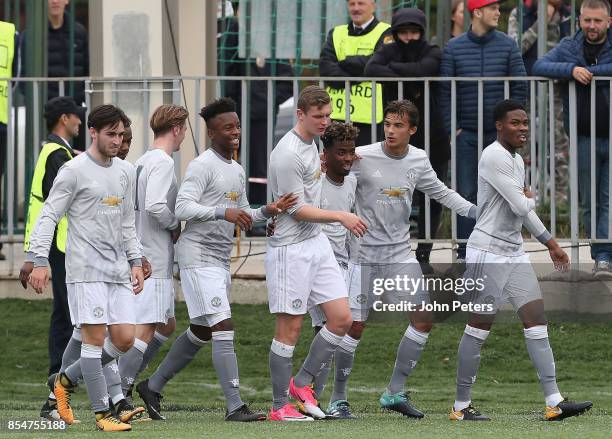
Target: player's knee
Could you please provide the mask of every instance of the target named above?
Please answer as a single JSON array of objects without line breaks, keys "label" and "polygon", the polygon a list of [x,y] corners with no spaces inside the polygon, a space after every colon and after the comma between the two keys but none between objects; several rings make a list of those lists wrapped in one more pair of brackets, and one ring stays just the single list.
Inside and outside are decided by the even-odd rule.
[{"label": "player's knee", "polygon": [[125,353],[132,348],[134,341],[134,336],[130,336],[126,334],[121,334],[121,335],[113,337],[112,344],[120,351]]},{"label": "player's knee", "polygon": [[330,331],[336,333],[334,334],[342,335],[346,334],[350,329],[353,322],[351,312],[347,312],[337,316],[333,319],[329,319],[326,324],[326,325]]},{"label": "player's knee", "polygon": [[174,317],[170,318],[166,324],[162,325],[163,324],[158,324],[156,330],[158,332],[162,335],[166,337],[170,337],[174,332],[176,328],[176,320]]},{"label": "player's knee", "polygon": [[357,321],[353,321],[350,328],[348,332],[348,335],[352,338],[356,340],[358,340],[361,338],[366,325],[365,322]]},{"label": "player's knee", "polygon": [[193,324],[194,323],[190,324],[190,329],[193,334],[199,339],[203,341],[207,341],[211,339],[212,337],[212,331],[210,327],[209,327]]},{"label": "player's knee", "polygon": [[225,331],[232,331],[234,328],[231,319],[226,319],[214,325],[210,328],[212,332]]},{"label": "player's knee", "polygon": [[429,321],[422,321],[418,322],[412,322],[411,325],[418,331],[424,333],[428,333],[431,331],[433,327],[433,323]]}]

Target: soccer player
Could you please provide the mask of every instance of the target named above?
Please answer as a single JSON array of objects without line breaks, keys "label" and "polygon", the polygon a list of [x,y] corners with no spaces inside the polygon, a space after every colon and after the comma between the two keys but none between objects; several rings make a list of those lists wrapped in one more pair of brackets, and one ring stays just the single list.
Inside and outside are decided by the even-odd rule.
[{"label": "soccer player", "polygon": [[[323,157],[325,171],[321,191],[321,208],[327,210],[351,212],[354,204],[355,189],[356,181],[350,174],[350,170],[355,157],[355,143],[358,135],[359,129],[351,124],[345,123],[333,122],[321,137],[324,146]],[[346,281],[348,269],[348,250],[347,231],[340,223],[331,223],[322,225],[322,230],[329,240],[337,262]],[[344,343],[345,337],[334,353],[335,363],[335,379],[334,388],[338,388],[338,382],[344,374],[344,358],[351,350],[351,346]],[[328,416],[341,419],[356,419],[350,412],[348,401],[343,401],[330,406],[327,411]],[[313,387],[316,399],[319,400],[326,385],[332,361],[330,360],[314,380]],[[325,322],[325,317],[320,307],[316,306],[309,309],[313,326],[315,330],[315,335],[321,330]]]},{"label": "soccer player", "polygon": [[[410,239],[410,217],[413,193],[416,189],[461,215],[476,218],[476,206],[464,199],[438,179],[425,152],[409,144],[419,125],[419,111],[410,101],[391,101],[384,110],[385,141],[357,148],[356,153],[362,158],[355,162],[351,172],[357,180],[355,203],[355,212],[369,223],[369,233],[361,240],[350,239],[349,285],[350,305],[354,323],[343,343],[352,347],[351,355],[345,358],[343,381],[348,380],[354,359],[354,353],[362,334],[375,297],[371,287],[375,279],[395,279],[398,275],[402,278],[423,279],[419,263],[412,254]],[[396,411],[408,417],[422,418],[424,413],[412,406],[404,389],[405,381],[418,362],[432,326],[432,315],[422,307],[429,302],[429,296],[422,283],[418,283],[418,287],[411,291],[391,290],[387,292],[393,300],[400,300],[415,307],[409,314],[410,323],[399,345],[394,369],[388,386],[380,399],[380,407]],[[339,388],[332,396],[332,405],[335,399],[346,400],[345,385],[341,380]]]},{"label": "soccer player", "polygon": [[[154,339],[157,325],[165,325],[172,319],[172,328],[174,328],[174,283],[173,279],[174,245],[180,235],[180,222],[174,214],[178,186],[174,169],[173,153],[179,150],[185,136],[188,113],[184,107],[175,105],[162,105],[155,110],[150,120],[150,126],[154,134],[153,146],[136,161],[136,189],[135,202],[137,235],[143,247],[143,253],[152,265],[152,277],[145,280],[143,291],[135,300],[138,310],[136,331],[134,345],[119,361],[119,373],[121,377],[123,393],[131,399],[131,391],[137,376],[142,369],[144,356],[149,349],[149,345]],[[151,351],[148,356],[152,358]]]},{"label": "soccer player", "polygon": [[465,297],[479,305],[489,304],[491,309],[471,313],[458,349],[457,388],[456,399],[450,414],[450,420],[490,420],[471,404],[471,387],[475,381],[480,361],[480,351],[489,333],[499,306],[509,300],[523,323],[525,340],[529,355],[538,375],[545,398],[546,408],[544,418],[548,420],[560,420],[583,413],[592,407],[591,401],[575,403],[563,398],[557,387],[554,358],[549,342],[543,301],[536,275],[524,250],[521,232],[523,225],[543,244],[548,248],[551,259],[557,269],[566,270],[570,258],[551,236],[534,211],[535,205],[534,195],[525,187],[523,159],[517,152],[528,140],[529,119],[524,107],[516,101],[504,100],[496,105],[494,112],[497,140],[484,150],[478,166],[478,197],[479,215],[474,230],[470,236],[467,245],[465,278],[483,281],[483,291],[475,290]]},{"label": "soccer player", "polygon": [[[35,266],[28,281],[37,292],[41,292],[48,282],[47,258],[55,226],[64,214],[68,215],[68,239],[66,260],[69,306],[73,324],[80,326],[82,339],[81,358],[55,377],[53,390],[57,400],[57,412],[68,425],[75,419],[68,401],[79,379],[84,379],[96,419],[97,428],[104,431],[123,431],[132,429],[130,425],[122,422],[110,410],[106,382],[102,367],[119,357],[131,347],[134,339],[134,295],[142,290],[143,276],[139,246],[136,236],[133,203],[133,168],[115,157],[120,147],[125,127],[130,121],[121,109],[111,105],[103,105],[93,109],[88,118],[88,127],[93,142],[87,151],[69,162],[60,170],[31,237],[30,250]],[[110,336],[105,340],[107,328]]]},{"label": "soccer player", "polygon": [[[269,358],[273,392],[273,406],[269,414],[269,420],[286,421],[311,421],[315,418],[325,418],[325,413],[319,408],[311,383],[329,361],[351,325],[351,319],[345,282],[329,241],[322,232],[320,223],[338,222],[357,236],[363,236],[368,226],[357,216],[348,212],[319,209],[322,183],[319,154],[313,139],[323,134],[330,123],[331,105],[329,95],[319,86],[308,86],[300,94],[297,104],[297,124],[279,142],[270,157],[269,181],[274,198],[291,192],[299,197],[297,204],[278,216],[275,234],[269,238],[265,263],[270,312],[276,315],[276,327]],[[292,379],[292,355],[300,333],[304,313],[315,305],[319,305],[325,316],[326,323],[314,338],[309,353],[297,375]],[[302,410],[311,416],[302,415],[289,401],[289,395],[295,399]]]},{"label": "soccer player", "polygon": [[212,147],[201,154],[189,164],[177,196],[175,217],[188,222],[177,244],[177,253],[183,289],[189,312],[190,326],[183,334],[179,336],[157,370],[149,379],[139,383],[136,389],[145,402],[150,416],[154,419],[163,420],[160,410],[160,393],[168,381],[188,364],[202,347],[212,340],[212,358],[226,401],[226,421],[244,422],[265,420],[265,414],[252,412],[240,397],[237,361],[234,349],[234,332],[229,301],[229,292],[231,279],[229,269],[235,224],[243,230],[248,230],[254,221],[262,221],[281,212],[296,200],[290,193],[257,210],[250,209],[246,196],[245,175],[243,168],[231,158],[239,146],[240,134],[240,122],[236,113],[234,100],[222,98],[201,109],[200,115],[205,121]]}]

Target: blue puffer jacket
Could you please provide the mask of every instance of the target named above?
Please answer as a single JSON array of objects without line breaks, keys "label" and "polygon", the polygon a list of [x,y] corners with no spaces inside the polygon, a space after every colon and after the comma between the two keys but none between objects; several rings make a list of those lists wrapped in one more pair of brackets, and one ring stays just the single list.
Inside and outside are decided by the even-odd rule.
[{"label": "blue puffer jacket", "polygon": [[[518,47],[513,39],[499,31],[493,30],[480,37],[470,31],[450,40],[444,51],[441,63],[440,72],[440,77],[491,77],[526,76],[526,70]],[[478,127],[478,93],[477,82],[457,82],[457,128],[476,131]],[[492,115],[494,106],[500,101],[504,99],[504,82],[485,82],[483,86],[484,97],[483,126],[485,131],[495,131],[495,126]],[[440,99],[446,131],[450,133],[451,117],[451,86],[450,82],[442,82]],[[510,83],[510,97],[519,101],[525,103],[527,91],[527,83],[522,81],[515,81]]]},{"label": "blue puffer jacket", "polygon": [[[542,76],[558,79],[573,80],[572,72],[575,67],[585,67],[595,76],[612,76],[612,28],[608,32],[607,39],[598,56],[595,65],[589,66],[584,55],[584,34],[581,30],[572,37],[566,37],[553,49],[536,62],[533,68],[533,75]],[[610,92],[608,81],[597,81],[595,110],[596,118],[596,137],[608,137],[609,131]],[[579,135],[590,136],[590,85],[586,86],[576,82],[577,106],[578,115],[577,122],[577,130]],[[565,128],[569,133],[569,102],[568,87],[564,86],[563,91]]]}]

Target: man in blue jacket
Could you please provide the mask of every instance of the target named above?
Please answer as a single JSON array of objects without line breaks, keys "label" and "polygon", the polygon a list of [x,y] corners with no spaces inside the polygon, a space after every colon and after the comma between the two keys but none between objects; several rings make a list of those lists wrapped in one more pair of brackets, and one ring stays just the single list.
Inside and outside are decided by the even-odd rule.
[{"label": "man in blue jacket", "polygon": [[[612,76],[612,32],[609,28],[612,20],[610,16],[610,5],[604,0],[583,0],[580,12],[580,24],[581,30],[572,37],[566,37],[556,47],[535,63],[533,70],[534,75],[576,81],[576,113],[577,121],[579,198],[584,217],[584,228],[590,236],[591,226],[591,177],[593,172],[596,179],[596,239],[608,239],[609,177],[609,128],[610,94],[608,81],[593,82],[593,76]],[[591,256],[595,262],[594,273],[596,277],[612,277],[612,243],[598,243],[591,246]],[[596,145],[595,170],[591,170],[591,125],[590,102],[591,86],[595,86],[595,141]],[[566,130],[569,126],[569,110],[568,87],[564,87],[564,117]]]},{"label": "man in blue jacket", "polygon": [[[526,76],[525,66],[516,42],[505,34],[496,30],[500,15],[499,0],[468,0],[467,5],[472,17],[472,24],[470,30],[449,41],[443,53],[440,70],[440,77],[489,77]],[[495,124],[492,115],[495,104],[504,99],[504,82],[485,82],[483,88],[483,112],[478,114],[478,89],[477,82],[457,82],[457,108],[456,112],[457,132],[450,135],[457,135],[457,192],[471,202],[476,203],[478,152],[479,148],[491,144],[496,138]],[[450,133],[451,125],[451,82],[442,82],[440,100],[446,130]],[[462,217],[457,217],[457,233],[459,239],[467,239],[475,224],[474,220]],[[522,103],[526,100],[526,82],[514,81],[510,83],[510,97]],[[478,141],[478,117],[482,118],[483,135],[481,145]],[[458,260],[465,260],[465,244],[460,244],[457,253]]]}]

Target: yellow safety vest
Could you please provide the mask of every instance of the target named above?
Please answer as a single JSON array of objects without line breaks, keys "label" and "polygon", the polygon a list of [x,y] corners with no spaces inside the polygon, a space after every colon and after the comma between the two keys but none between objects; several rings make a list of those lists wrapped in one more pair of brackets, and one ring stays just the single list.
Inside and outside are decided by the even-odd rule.
[{"label": "yellow safety vest", "polygon": [[[8,78],[12,77],[12,67],[15,47],[15,28],[14,24],[0,21],[0,78]],[[0,83],[0,123],[7,124],[8,120],[8,98],[9,88],[8,81],[2,80]]]},{"label": "yellow safety vest", "polygon": [[[25,252],[29,250],[31,233],[39,217],[44,204],[42,187],[46,169],[46,162],[50,154],[59,149],[64,149],[72,160],[72,154],[65,146],[55,143],[45,143],[39,155],[32,180],[27,220],[25,229],[24,248]],[[68,222],[65,214],[57,225],[56,243],[58,249],[65,254],[66,247]]]},{"label": "yellow safety vest", "polygon": [[[386,23],[379,22],[372,31],[364,35],[354,36],[349,36],[349,25],[341,25],[334,28],[332,38],[338,61],[342,61],[349,56],[370,56],[374,51],[377,43],[381,36],[391,26]],[[368,82],[363,82],[352,85],[350,91],[350,122],[372,124],[372,84]],[[345,121],[346,112],[345,88],[338,89],[327,87],[327,91],[331,97],[332,109],[331,119]],[[380,84],[376,84],[376,123],[380,123],[383,119],[382,96],[382,88]]]}]

